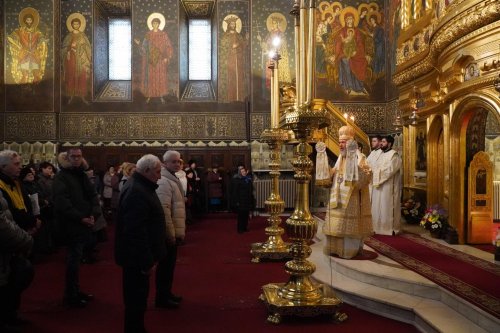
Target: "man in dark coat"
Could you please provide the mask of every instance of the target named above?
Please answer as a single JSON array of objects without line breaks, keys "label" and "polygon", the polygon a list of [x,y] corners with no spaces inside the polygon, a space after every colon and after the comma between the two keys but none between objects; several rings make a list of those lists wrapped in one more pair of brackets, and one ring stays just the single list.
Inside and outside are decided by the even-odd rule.
[{"label": "man in dark coat", "polygon": [[233,210],[237,212],[237,233],[248,232],[248,222],[250,211],[254,209],[254,204],[255,202],[253,192],[253,185],[252,178],[249,174],[247,169],[243,166],[239,170],[239,177],[232,178],[231,191],[231,206]]},{"label": "man in dark coat", "polygon": [[13,272],[11,267],[13,259],[26,257],[31,250],[33,243],[33,238],[16,224],[11,213],[8,208],[8,204],[0,190],[0,291],[0,332],[20,332],[16,326],[21,322],[17,315],[17,311],[19,307],[22,291],[28,287],[32,280],[33,276],[32,266],[29,272],[26,268],[21,272]]},{"label": "man in dark coat", "polygon": [[91,233],[95,220],[102,214],[96,191],[84,171],[88,166],[83,158],[81,148],[71,148],[66,152],[59,154],[58,160],[61,170],[55,177],[53,185],[54,204],[57,223],[65,240],[68,250],[66,262],[66,276],[64,296],[64,303],[71,307],[85,307],[94,296],[81,292],[79,288],[79,265],[83,255],[84,247],[88,245],[91,240]]},{"label": "man in dark coat", "polygon": [[115,243],[115,257],[116,263],[123,268],[123,294],[125,307],[124,326],[125,333],[141,333],[146,332],[144,325],[144,316],[147,305],[147,299],[149,291],[149,280],[152,269],[166,254],[165,239],[166,230],[164,210],[155,191],[158,187],[157,182],[160,178],[161,163],[158,157],[149,154],[142,157],[137,163],[136,171],[123,187],[120,196],[116,228]]}]

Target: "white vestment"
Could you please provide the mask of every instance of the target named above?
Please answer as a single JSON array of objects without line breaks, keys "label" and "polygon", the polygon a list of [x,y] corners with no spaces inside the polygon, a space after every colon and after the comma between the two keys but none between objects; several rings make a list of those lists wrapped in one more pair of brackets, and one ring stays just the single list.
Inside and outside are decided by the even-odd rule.
[{"label": "white vestment", "polygon": [[[330,191],[330,199],[328,204],[323,232],[326,236],[324,248],[324,253],[328,255],[335,254],[340,257],[349,259],[357,255],[363,247],[364,239],[373,233],[370,212],[370,204],[367,186],[370,181],[371,176],[371,172],[366,164],[364,155],[358,153],[354,161],[358,165],[354,165],[355,173],[353,177],[349,177],[343,172],[348,164],[341,154],[334,168],[334,173],[333,184]],[[352,182],[349,178],[353,178]]]},{"label": "white vestment", "polygon": [[[366,161],[372,170],[375,169],[379,159],[383,152],[381,148],[374,150],[373,149],[367,158]],[[372,202],[372,183],[370,183],[369,187],[370,199]]]},{"label": "white vestment", "polygon": [[392,149],[382,153],[375,166],[372,170],[373,174],[372,187],[372,215],[373,227],[376,234],[391,235],[400,231],[401,207],[401,180],[400,173],[402,162],[400,156],[395,150]]}]

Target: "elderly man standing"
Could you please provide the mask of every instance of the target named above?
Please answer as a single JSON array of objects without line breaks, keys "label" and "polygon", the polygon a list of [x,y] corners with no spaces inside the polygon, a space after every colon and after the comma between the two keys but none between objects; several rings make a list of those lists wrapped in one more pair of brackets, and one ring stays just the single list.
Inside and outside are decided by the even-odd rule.
[{"label": "elderly man standing", "polygon": [[19,265],[12,265],[13,262],[18,262],[23,259],[27,263],[24,258],[28,255],[32,248],[33,244],[33,238],[16,224],[10,211],[7,202],[0,190],[0,291],[0,332],[8,333],[21,331],[17,326],[25,321],[19,318],[17,312],[20,305],[22,291],[26,289],[30,284],[33,278],[33,269],[31,265],[25,266],[22,270],[14,271],[11,268]]},{"label": "elderly man standing", "polygon": [[186,216],[185,207],[185,194],[179,180],[175,175],[181,168],[180,152],[169,150],[163,156],[163,166],[161,172],[161,178],[158,182],[158,187],[156,191],[162,205],[165,216],[166,233],[165,244],[167,251],[167,256],[159,262],[156,273],[156,295],[155,306],[161,308],[177,308],[181,302],[182,298],[173,294],[172,289],[175,268],[177,256],[177,243],[184,241]]},{"label": "elderly man standing", "polygon": [[362,251],[365,238],[373,233],[372,228],[368,187],[371,177],[371,171],[363,154],[358,151],[358,146],[354,139],[354,129],[349,126],[344,126],[339,129],[339,136],[340,154],[334,167],[330,172],[333,177],[333,184],[330,191],[330,199],[328,204],[323,232],[327,236],[323,252],[327,255],[336,255],[342,258],[349,259],[354,257]]},{"label": "elderly man standing", "polygon": [[394,235],[400,233],[401,205],[401,177],[400,173],[402,162],[398,152],[392,149],[394,138],[390,135],[383,138],[381,142],[381,149],[383,152],[377,162],[376,166],[373,170],[372,195],[372,216],[374,229],[375,233],[385,235]]},{"label": "elderly man standing", "polygon": [[92,228],[96,219],[102,214],[97,194],[85,171],[88,166],[84,159],[80,148],[71,148],[66,152],[59,153],[58,162],[61,170],[54,178],[53,187],[54,205],[57,222],[66,243],[68,251],[67,255],[64,297],[64,303],[70,307],[85,307],[89,301],[93,299],[93,295],[82,292],[79,287],[79,267],[83,254],[84,247],[91,241]]},{"label": "elderly man standing", "polygon": [[157,156],[149,154],[142,157],[137,161],[136,170],[123,187],[120,196],[116,228],[115,243],[115,262],[122,267],[123,287],[123,294],[125,307],[124,328],[124,333],[141,333],[146,332],[144,325],[144,316],[147,305],[147,300],[149,292],[149,276],[157,262],[166,255],[165,242],[165,218],[161,204],[155,191],[158,187],[157,182],[160,178],[161,163]]},{"label": "elderly man standing", "polygon": [[33,213],[31,201],[27,193],[23,189],[21,183],[23,179],[18,179],[21,171],[21,157],[17,152],[10,150],[5,150],[0,152],[0,188],[16,223],[24,230],[31,234],[35,234],[41,225],[41,221],[34,216]]}]

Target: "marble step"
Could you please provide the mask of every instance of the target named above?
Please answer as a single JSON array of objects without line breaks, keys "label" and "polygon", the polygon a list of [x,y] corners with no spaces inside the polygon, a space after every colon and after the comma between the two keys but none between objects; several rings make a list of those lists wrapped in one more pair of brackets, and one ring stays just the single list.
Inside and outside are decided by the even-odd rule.
[{"label": "marble step", "polygon": [[[446,333],[475,332],[500,332],[500,320],[442,288],[431,281],[407,269],[389,258],[380,255],[374,260],[346,260],[325,256],[322,252],[322,236],[318,235],[316,243],[311,246],[313,252],[309,258],[316,266],[316,272],[312,275],[314,279],[325,286],[326,293],[334,293],[345,302],[371,312],[387,317],[412,324],[421,331],[427,333],[442,332]],[[368,251],[373,249],[365,246]]]}]

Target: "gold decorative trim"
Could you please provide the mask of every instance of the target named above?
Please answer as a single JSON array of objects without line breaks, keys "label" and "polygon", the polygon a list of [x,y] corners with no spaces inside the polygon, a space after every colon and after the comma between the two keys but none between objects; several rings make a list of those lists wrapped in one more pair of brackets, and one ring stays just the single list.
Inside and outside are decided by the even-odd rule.
[{"label": "gold decorative trim", "polygon": [[469,34],[475,34],[475,31],[490,24],[500,19],[500,2],[496,1],[485,1],[478,4],[465,10],[439,28],[432,37],[432,43],[430,47],[429,52],[423,60],[412,66],[412,59],[408,60],[408,65],[403,64],[401,68],[393,76],[394,83],[399,86],[412,80],[434,69],[434,63],[438,56],[458,38],[465,36],[464,38],[470,38]]},{"label": "gold decorative trim", "polygon": [[20,114],[18,113],[14,114],[6,113],[4,116],[4,141],[39,141],[56,140],[56,115],[53,113],[24,113]]},{"label": "gold decorative trim", "polygon": [[188,138],[193,141],[228,140],[246,140],[245,114],[198,114],[180,115],[136,114],[132,115],[114,114],[99,115],[93,114],[60,114],[60,141],[132,141],[136,140],[153,141],[177,140],[181,138]]}]

